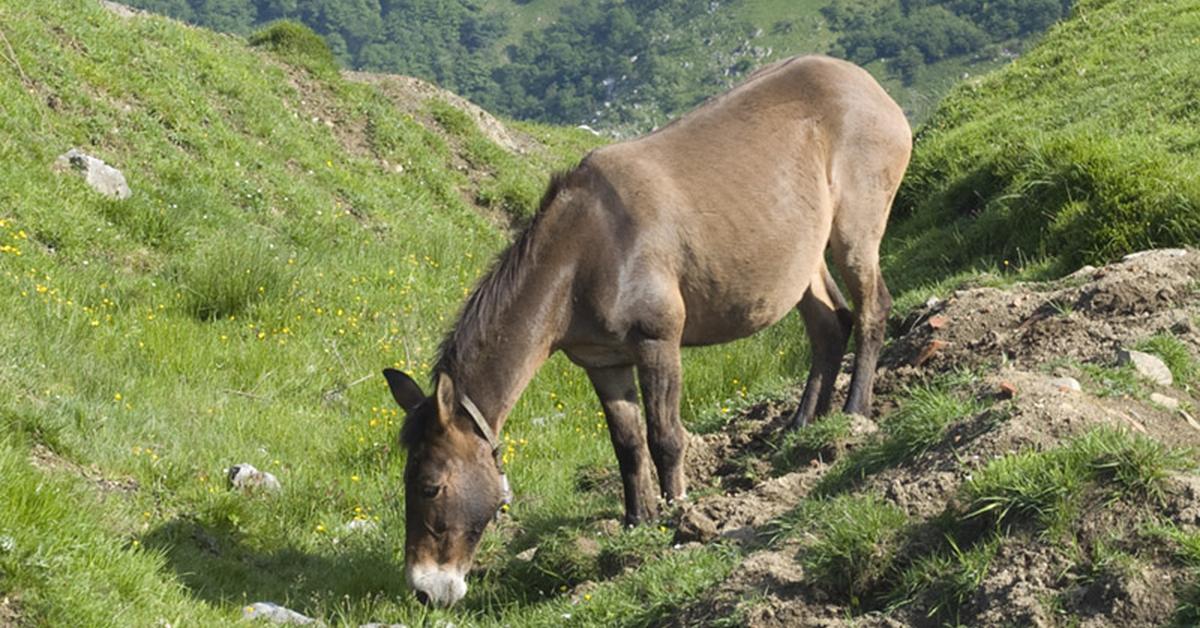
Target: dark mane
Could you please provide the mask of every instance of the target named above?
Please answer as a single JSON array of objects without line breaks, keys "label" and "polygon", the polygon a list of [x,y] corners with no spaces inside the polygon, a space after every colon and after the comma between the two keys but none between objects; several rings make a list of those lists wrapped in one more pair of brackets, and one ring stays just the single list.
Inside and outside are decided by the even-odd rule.
[{"label": "dark mane", "polygon": [[[464,358],[461,350],[510,304],[525,271],[535,259],[536,251],[535,242],[539,224],[551,213],[549,208],[562,191],[576,181],[579,168],[552,173],[549,184],[539,204],[538,210],[507,248],[499,254],[488,271],[479,281],[458,314],[457,321],[441,342],[438,355],[431,373],[431,384],[436,386],[437,376],[441,371],[450,374],[460,373]],[[407,447],[422,441],[430,412],[421,407],[408,414],[401,431],[401,442]]]},{"label": "dark mane", "polygon": [[535,242],[539,224],[545,219],[554,200],[573,180],[573,176],[579,169],[554,173],[540,202],[538,210],[508,248],[498,255],[492,266],[479,282],[461,309],[456,323],[443,339],[439,349],[439,354],[431,374],[436,383],[437,372],[445,372],[452,375],[460,372],[462,356],[460,350],[468,339],[476,334],[510,303],[524,271],[535,258]]}]

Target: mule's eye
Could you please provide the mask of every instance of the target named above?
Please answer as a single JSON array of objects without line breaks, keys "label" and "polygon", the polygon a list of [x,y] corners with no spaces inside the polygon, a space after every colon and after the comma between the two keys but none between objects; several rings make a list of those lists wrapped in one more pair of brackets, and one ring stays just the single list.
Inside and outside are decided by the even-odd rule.
[{"label": "mule's eye", "polygon": [[421,488],[423,497],[430,499],[435,498],[441,491],[442,487],[439,485],[428,485]]}]

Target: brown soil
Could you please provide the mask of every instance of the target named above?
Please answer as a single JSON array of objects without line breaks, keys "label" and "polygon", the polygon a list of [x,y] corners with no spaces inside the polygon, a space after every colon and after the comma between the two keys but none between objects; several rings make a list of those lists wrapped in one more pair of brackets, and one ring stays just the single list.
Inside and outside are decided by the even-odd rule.
[{"label": "brown soil", "polygon": [[30,452],[30,463],[36,468],[45,472],[67,473],[85,479],[98,489],[101,495],[109,495],[113,494],[124,495],[135,493],[139,487],[138,483],[132,478],[113,478],[106,476],[95,465],[83,466],[62,456],[40,443],[34,445]]},{"label": "brown soil", "polygon": [[[990,460],[1019,451],[1047,449],[1102,425],[1122,428],[1172,446],[1200,447],[1200,428],[1186,410],[1197,405],[1186,382],[1167,389],[1144,381],[1139,394],[1115,394],[1104,380],[1089,375],[1088,366],[1114,367],[1117,350],[1156,334],[1171,334],[1200,356],[1200,301],[1195,298],[1200,272],[1200,251],[1166,250],[1138,254],[1101,269],[1087,268],[1055,282],[959,290],[892,323],[899,332],[883,354],[876,391],[881,423],[912,387],[957,372],[961,396],[979,398],[988,409],[953,422],[942,441],[915,459],[869,475],[850,490],[882,496],[911,517],[909,553],[939,539],[922,539],[922,528],[937,536],[935,518],[955,511],[963,482]],[[682,626],[735,622],[750,626],[880,626],[939,625],[945,621],[982,626],[1018,625],[1143,626],[1169,624],[1193,575],[1175,563],[1167,550],[1137,531],[1146,518],[1157,518],[1194,531],[1200,524],[1200,477],[1180,473],[1167,479],[1164,504],[1130,498],[1086,500],[1064,540],[1021,528],[1003,536],[986,571],[952,618],[934,617],[919,602],[890,609],[882,601],[852,601],[826,591],[804,574],[801,541],[772,539],[771,523],[807,497],[841,452],[827,452],[794,470],[775,469],[771,453],[796,399],[754,407],[717,433],[694,438],[689,454],[695,498],[676,516],[679,542],[726,542],[742,547],[744,559],[731,576],[680,613],[672,623]],[[1135,558],[1133,567],[1119,568],[1090,559],[1102,547],[1114,547]],[[873,424],[860,418],[847,450],[870,440]],[[1143,398],[1152,391],[1180,400],[1182,410],[1171,411]],[[1079,380],[1082,391],[1070,390],[1059,380],[1065,376]]]}]

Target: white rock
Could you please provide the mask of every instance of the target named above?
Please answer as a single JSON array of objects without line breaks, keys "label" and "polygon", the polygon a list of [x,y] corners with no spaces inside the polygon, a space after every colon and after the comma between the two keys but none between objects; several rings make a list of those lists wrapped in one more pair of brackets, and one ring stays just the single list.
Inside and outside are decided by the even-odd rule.
[{"label": "white rock", "polygon": [[1179,409],[1178,408],[1180,404],[1179,400],[1156,392],[1151,394],[1149,398],[1151,402],[1171,410]]},{"label": "white rock", "polygon": [[281,490],[281,485],[275,476],[268,472],[264,472],[247,463],[231,466],[227,471],[228,480],[232,488],[248,493],[258,491],[277,493]]},{"label": "white rock", "polygon": [[281,606],[270,602],[257,602],[243,608],[243,620],[252,620],[265,619],[273,623],[280,624],[309,625],[316,625],[321,624],[317,620]]},{"label": "white rock", "polygon": [[55,168],[61,171],[74,170],[83,174],[88,185],[98,192],[112,199],[123,200],[129,198],[132,193],[121,171],[108,165],[103,161],[73,148],[58,157],[55,163]]},{"label": "white rock", "polygon": [[1170,371],[1162,360],[1156,356],[1142,352],[1132,350],[1122,349],[1118,351],[1118,365],[1132,364],[1135,370],[1141,375],[1157,384],[1170,387],[1173,383],[1173,377]]},{"label": "white rock", "polygon": [[358,532],[367,532],[375,529],[379,526],[375,522],[367,519],[354,519],[341,526],[342,531],[347,533]]}]

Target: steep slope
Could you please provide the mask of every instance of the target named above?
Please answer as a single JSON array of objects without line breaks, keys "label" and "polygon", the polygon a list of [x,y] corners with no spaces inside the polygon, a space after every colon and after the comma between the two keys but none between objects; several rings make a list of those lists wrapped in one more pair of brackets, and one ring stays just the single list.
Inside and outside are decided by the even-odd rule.
[{"label": "steep slope", "polygon": [[1099,263],[1141,248],[1196,242],[1200,235],[1200,109],[1195,105],[1198,85],[1194,69],[1200,60],[1195,32],[1200,28],[1200,4],[1193,0],[1154,0],[1143,2],[1093,0],[1080,3],[1073,18],[1053,29],[1033,51],[1002,70],[958,86],[918,133],[914,158],[898,201],[888,247],[891,273],[906,285],[976,265],[1010,268],[1032,264],[1057,265],[1059,273],[1085,262]]},{"label": "steep slope", "polygon": [[[432,615],[411,599],[403,583],[402,453],[394,446],[400,416],[377,373],[392,364],[425,378],[439,340],[471,285],[505,241],[509,225],[531,211],[551,170],[571,165],[599,140],[585,131],[500,121],[517,152],[491,141],[476,123],[483,115],[434,89],[397,77],[341,76],[322,42],[305,29],[283,24],[247,41],[85,0],[0,3],[0,404],[0,621],[22,625],[224,625],[257,601],[277,602],[331,624],[448,619],[502,622],[519,612],[553,625],[572,600],[502,571],[527,540],[613,516],[621,497],[581,492],[576,486],[579,466],[610,468],[615,464],[590,386],[581,372],[558,359],[544,368],[508,422],[510,472],[517,494],[510,520],[486,536],[480,573],[462,609]],[[688,420],[729,411],[737,401],[796,377],[806,357],[802,333],[791,323],[742,345],[693,353],[688,359]],[[729,568],[731,556],[708,549],[669,556],[598,594],[614,620],[632,621],[670,607]],[[102,197],[56,158],[74,146],[122,170],[133,195],[124,201]],[[225,470],[245,462],[274,474],[283,486],[278,496],[230,492]],[[649,537],[617,535],[611,542],[629,547]],[[646,586],[669,576],[680,585],[664,590]]]}]

